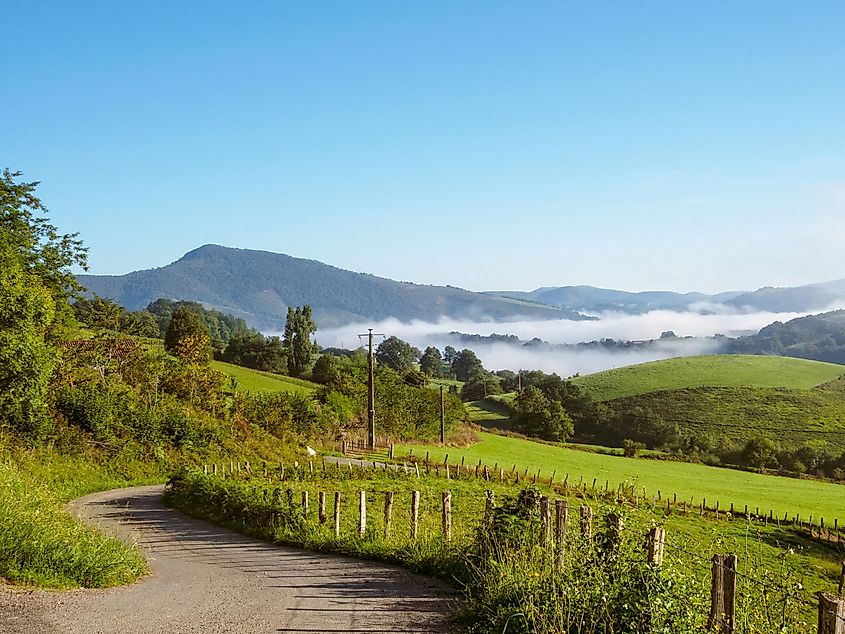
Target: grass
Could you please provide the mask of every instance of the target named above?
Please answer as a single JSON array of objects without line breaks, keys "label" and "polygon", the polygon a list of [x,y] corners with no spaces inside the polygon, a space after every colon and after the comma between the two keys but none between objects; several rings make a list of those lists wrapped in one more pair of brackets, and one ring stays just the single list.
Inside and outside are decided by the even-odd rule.
[{"label": "grass", "polygon": [[488,398],[466,403],[465,406],[470,419],[473,422],[483,426],[502,427],[506,427],[510,420],[510,410],[501,403]]},{"label": "grass", "polygon": [[481,432],[479,442],[468,447],[414,446],[397,447],[400,456],[412,451],[417,457],[428,450],[433,460],[442,460],[447,453],[452,461],[465,457],[467,464],[477,464],[479,460],[492,467],[495,463],[510,470],[515,463],[521,471],[527,468],[531,474],[539,470],[547,477],[556,471],[558,481],[568,476],[569,484],[581,478],[591,484],[594,478],[601,486],[608,480],[612,488],[623,482],[635,484],[640,491],[644,487],[650,496],[661,490],[663,497],[677,494],[678,498],[699,505],[704,498],[710,507],[718,500],[721,508],[728,509],[732,503],[740,510],[747,504],[751,510],[759,507],[764,514],[771,510],[778,516],[799,514],[803,519],[823,517],[829,525],[836,519],[845,526],[845,486],[826,482],[788,478],[673,461],[619,457],[574,450],[552,445]]},{"label": "grass", "polygon": [[587,390],[595,400],[604,401],[662,390],[674,390],[699,387],[755,387],[809,389],[831,381],[845,374],[845,366],[793,358],[770,356],[732,355],[708,355],[704,356],[669,359],[629,366],[576,378],[575,382]]},{"label": "grass", "polygon": [[[490,587],[478,588],[474,565],[468,558],[484,513],[485,488],[492,490],[498,502],[519,490],[513,483],[485,482],[464,474],[460,479],[428,476],[417,478],[396,473],[330,467],[326,475],[288,472],[293,476],[282,483],[244,474],[222,480],[192,472],[183,474],[167,501],[189,513],[271,541],[294,544],[315,550],[342,552],[362,557],[402,563],[411,569],[438,574],[468,589],[471,607],[483,611],[484,623],[470,625],[472,631],[502,631],[503,622],[514,610],[507,611],[501,605],[481,606],[481,598]],[[716,552],[737,552],[743,574],[784,590],[789,596],[807,602],[803,609],[791,601],[790,628],[781,630],[776,622],[765,624],[766,618],[779,618],[783,597],[777,591],[761,595],[758,584],[743,577],[739,580],[740,633],[812,632],[815,591],[835,591],[841,553],[784,528],[745,521],[706,520],[693,516],[670,515],[649,505],[619,507],[607,496],[589,496],[587,501],[596,511],[596,531],[604,530],[605,515],[612,510],[624,515],[624,538],[631,549],[640,550],[644,534],[656,523],[667,529],[666,575],[694,591],[690,604],[700,623],[706,616],[709,557]],[[548,599],[550,578],[546,575],[547,553],[535,550],[519,561],[503,561],[494,570],[495,581],[504,589],[528,589],[516,592],[522,612],[532,612],[531,618],[542,619],[544,605],[536,601]],[[566,571],[572,585],[563,588],[563,596],[570,596],[582,573],[590,549],[577,538],[577,507],[584,502],[580,494],[539,485],[541,493],[569,500],[570,510]],[[452,491],[452,543],[442,540],[440,505],[443,490]],[[419,540],[410,541],[410,491],[421,491]],[[385,491],[395,492],[391,535],[384,536],[383,503]],[[358,497],[361,490],[366,492],[369,511],[365,536],[358,537]],[[332,526],[332,503],[334,490],[341,493],[341,538],[334,537]],[[317,491],[327,491],[328,523],[320,524],[316,519]],[[300,501],[303,490],[310,493],[310,511],[303,515]],[[284,489],[290,489],[293,505],[287,503]],[[274,489],[280,492],[279,502],[273,502]],[[545,628],[532,631],[562,631]]]},{"label": "grass", "polygon": [[831,389],[797,389],[750,387],[699,387],[648,393],[615,399],[606,404],[613,410],[623,413],[640,408],[665,421],[676,425],[682,434],[691,436],[710,433],[741,447],[750,438],[768,436],[785,448],[810,444],[818,448],[830,447],[837,455],[845,444],[845,396]]},{"label": "grass", "polygon": [[138,548],[104,535],[74,519],[63,506],[61,497],[33,478],[26,475],[10,462],[0,463],[0,489],[4,493],[0,498],[0,577],[15,583],[45,587],[62,588],[79,586],[90,587],[105,587],[132,582],[146,572],[146,564]]},{"label": "grass", "polygon": [[312,394],[320,385],[301,379],[251,369],[219,361],[211,361],[212,367],[237,380],[239,391],[252,393],[281,392],[288,392],[306,395]]}]

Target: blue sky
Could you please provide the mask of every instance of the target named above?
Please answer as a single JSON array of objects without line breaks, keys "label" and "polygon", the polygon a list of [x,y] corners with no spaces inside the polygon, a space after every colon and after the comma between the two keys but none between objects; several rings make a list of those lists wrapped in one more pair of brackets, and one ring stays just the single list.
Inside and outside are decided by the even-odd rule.
[{"label": "blue sky", "polygon": [[92,273],[117,273],[164,265],[203,243],[279,251],[396,279],[483,289],[589,284],[627,289],[720,290],[801,283],[845,277],[845,37],[845,3],[611,2],[225,2],[5,2],[3,8],[0,163],[43,183],[38,190],[61,229],[79,231],[89,248]]}]

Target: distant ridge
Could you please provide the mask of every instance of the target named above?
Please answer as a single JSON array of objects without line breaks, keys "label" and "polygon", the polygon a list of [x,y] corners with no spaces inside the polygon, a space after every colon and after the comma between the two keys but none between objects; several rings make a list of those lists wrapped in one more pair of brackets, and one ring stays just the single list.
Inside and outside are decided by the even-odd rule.
[{"label": "distant ridge", "polygon": [[116,276],[79,275],[77,280],[91,292],[118,302],[132,310],[139,310],[158,298],[198,301],[211,308],[243,318],[252,326],[266,331],[283,329],[288,306],[312,305],[319,326],[323,328],[356,322],[396,318],[403,321],[420,320],[434,321],[444,317],[459,319],[509,321],[521,318],[538,319],[586,319],[575,312],[555,307],[468,291],[450,286],[429,286],[397,281],[342,269],[317,261],[263,251],[233,248],[208,244],[191,251],[175,262],[160,268],[138,271]]}]

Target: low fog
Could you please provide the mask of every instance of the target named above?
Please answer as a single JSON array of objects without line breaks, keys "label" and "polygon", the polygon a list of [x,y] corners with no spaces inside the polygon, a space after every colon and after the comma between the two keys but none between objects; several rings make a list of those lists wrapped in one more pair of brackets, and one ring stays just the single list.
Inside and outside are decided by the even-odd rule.
[{"label": "low fog", "polygon": [[718,312],[718,307],[700,307],[703,312],[658,310],[636,315],[613,312],[596,314],[596,321],[549,320],[541,321],[479,322],[444,319],[434,323],[418,321],[406,323],[393,319],[368,324],[362,323],[318,331],[317,340],[322,347],[355,348],[362,344],[357,335],[373,328],[374,332],[401,338],[422,350],[431,344],[442,350],[448,344],[458,349],[471,348],[489,370],[538,369],[566,376],[591,373],[607,369],[667,358],[720,352],[718,344],[711,340],[664,340],[649,348],[614,351],[599,349],[559,349],[494,342],[466,342],[449,333],[456,332],[486,336],[493,334],[515,335],[525,342],[537,337],[551,344],[571,344],[607,339],[638,341],[659,339],[663,332],[672,331],[679,337],[710,337],[717,334],[733,337],[755,333],[761,328],[775,321],[787,321],[810,313],[732,312]]}]

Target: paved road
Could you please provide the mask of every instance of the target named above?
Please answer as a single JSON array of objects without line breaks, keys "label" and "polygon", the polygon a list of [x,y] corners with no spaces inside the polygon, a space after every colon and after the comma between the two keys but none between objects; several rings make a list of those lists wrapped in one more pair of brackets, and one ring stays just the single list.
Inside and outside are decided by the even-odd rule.
[{"label": "paved road", "polygon": [[76,512],[111,532],[137,540],[149,561],[152,574],[133,585],[115,589],[62,592],[28,592],[0,590],[0,632],[27,634],[185,634],[304,632],[447,632],[446,612],[455,595],[446,584],[392,566],[266,544],[189,517],[161,504],[161,485],[118,490],[86,496],[75,503]]}]

